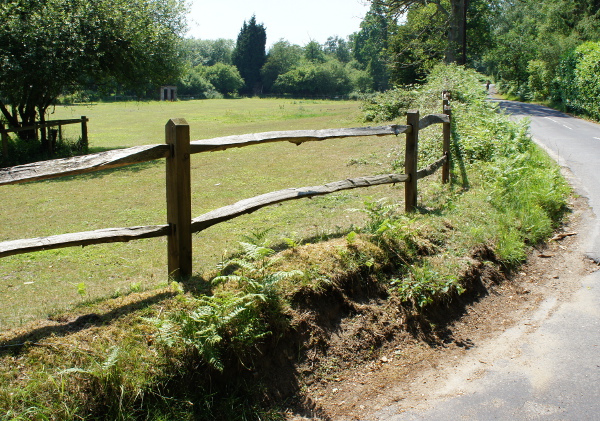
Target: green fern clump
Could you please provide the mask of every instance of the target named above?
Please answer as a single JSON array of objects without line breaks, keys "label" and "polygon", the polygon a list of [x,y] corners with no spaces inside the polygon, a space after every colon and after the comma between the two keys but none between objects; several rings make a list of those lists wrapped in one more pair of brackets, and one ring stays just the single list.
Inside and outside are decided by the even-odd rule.
[{"label": "green fern clump", "polygon": [[226,362],[225,355],[234,356],[242,363],[248,360],[255,346],[266,337],[282,329],[286,319],[284,312],[285,305],[278,287],[281,281],[303,275],[301,271],[275,271],[271,269],[277,260],[273,258],[274,250],[267,247],[249,243],[240,243],[243,250],[242,255],[227,260],[219,265],[220,274],[212,279],[212,284],[222,288],[212,295],[195,298],[187,298],[194,309],[177,312],[171,319],[157,321],[158,337],[162,343],[170,347],[181,345],[195,349],[207,364],[220,371],[224,370]]}]

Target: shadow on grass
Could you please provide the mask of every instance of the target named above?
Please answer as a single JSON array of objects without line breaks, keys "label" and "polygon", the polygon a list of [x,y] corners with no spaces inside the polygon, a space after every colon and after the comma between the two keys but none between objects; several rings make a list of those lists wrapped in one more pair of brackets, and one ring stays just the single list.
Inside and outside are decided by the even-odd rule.
[{"label": "shadow on grass", "polygon": [[153,168],[159,165],[164,166],[164,163],[159,160],[155,160],[136,164],[132,164],[127,166],[116,168],[101,170],[98,171],[71,176],[65,176],[46,180],[36,181],[32,183],[45,182],[68,182],[76,179],[83,180],[88,180],[99,179],[112,174],[133,174],[141,172],[145,170]]},{"label": "shadow on grass", "polygon": [[466,190],[470,189],[470,184],[468,179],[467,174],[464,158],[462,151],[460,147],[459,136],[453,126],[451,140],[452,138],[452,157],[451,164],[454,168],[458,167],[460,174],[462,188]]},{"label": "shadow on grass", "polygon": [[68,320],[54,325],[35,328],[13,338],[5,341],[0,341],[0,356],[11,354],[18,354],[26,348],[30,346],[40,346],[39,341],[51,337],[63,337],[83,330],[92,327],[105,325],[123,316],[150,306],[177,295],[177,292],[161,292],[152,296],[121,306],[114,308],[107,312],[102,314],[92,312],[87,314],[81,315],[72,320]]}]

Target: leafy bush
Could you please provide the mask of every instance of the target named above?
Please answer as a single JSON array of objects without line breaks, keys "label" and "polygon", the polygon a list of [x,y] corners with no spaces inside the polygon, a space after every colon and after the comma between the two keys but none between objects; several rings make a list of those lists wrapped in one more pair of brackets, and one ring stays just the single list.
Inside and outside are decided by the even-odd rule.
[{"label": "leafy bush", "polygon": [[529,74],[528,81],[528,86],[530,99],[534,100],[542,100],[548,98],[550,94],[549,90],[551,85],[553,72],[550,69],[548,63],[542,60],[531,60],[528,65],[527,70]]},{"label": "leafy bush", "polygon": [[178,94],[182,96],[187,95],[199,98],[206,98],[208,92],[216,91],[214,86],[209,82],[199,69],[192,69],[183,75],[178,84]]},{"label": "leafy bush", "polygon": [[401,116],[406,114],[406,111],[410,109],[416,98],[418,93],[408,87],[403,88],[395,88],[378,94],[365,100],[361,106],[365,121],[374,122],[392,121]]},{"label": "leafy bush", "polygon": [[220,93],[224,95],[236,95],[240,89],[244,86],[244,82],[238,70],[235,66],[222,63],[218,63],[212,66],[204,67],[200,67],[200,74]]},{"label": "leafy bush", "polygon": [[278,93],[287,93],[300,96],[305,95],[313,96],[342,95],[350,93],[353,87],[350,77],[345,67],[336,60],[331,60],[325,63],[320,63],[308,62],[293,69],[279,76],[273,86],[273,90]]},{"label": "leafy bush", "polygon": [[579,46],[562,60],[558,70],[558,75],[556,81],[560,99],[567,108],[573,111],[586,114],[596,119],[600,119],[600,103],[597,98],[600,98],[600,42],[588,42]]}]

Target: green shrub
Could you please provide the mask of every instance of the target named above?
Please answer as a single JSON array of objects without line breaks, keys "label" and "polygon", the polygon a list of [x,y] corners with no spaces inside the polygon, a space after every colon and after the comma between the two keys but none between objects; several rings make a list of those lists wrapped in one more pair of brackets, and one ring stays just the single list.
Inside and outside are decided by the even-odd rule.
[{"label": "green shrub", "polygon": [[566,56],[561,62],[558,71],[558,75],[556,79],[556,85],[558,89],[560,99],[567,109],[588,115],[596,119],[600,119],[600,69],[600,42],[586,42],[578,47]]},{"label": "green shrub", "polygon": [[528,63],[527,71],[529,75],[528,80],[528,86],[530,98],[535,101],[546,99],[550,96],[550,90],[552,75],[552,73],[547,62],[540,60],[533,60]]},{"label": "green shrub", "polygon": [[275,82],[273,90],[278,93],[287,93],[298,96],[306,95],[310,96],[329,95],[342,95],[350,93],[354,89],[348,72],[344,66],[336,60],[332,60],[325,63],[318,63],[308,62],[293,69],[279,76]]}]

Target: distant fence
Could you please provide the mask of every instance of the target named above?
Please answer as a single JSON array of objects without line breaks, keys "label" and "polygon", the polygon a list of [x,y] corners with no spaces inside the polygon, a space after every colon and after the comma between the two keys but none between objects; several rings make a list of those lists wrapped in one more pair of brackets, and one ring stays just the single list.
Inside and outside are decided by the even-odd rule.
[{"label": "distant fence", "polygon": [[[37,139],[39,137],[39,131],[48,129],[47,133],[42,133],[42,139],[46,139],[46,152],[52,153],[54,149],[57,140],[62,141],[62,126],[72,124],[81,124],[81,137],[80,144],[82,150],[86,151],[88,147],[88,136],[87,123],[89,120],[85,115],[79,119],[57,120],[53,120],[41,122],[37,122],[30,126],[26,126],[15,128],[6,128],[4,123],[0,123],[0,132],[2,147],[2,152],[4,157],[8,157],[8,151],[9,133],[17,133],[23,131],[35,131]],[[56,126],[58,129],[51,129]]]},{"label": "distant fence", "polygon": [[[183,119],[171,119],[165,124],[166,144],[140,146],[70,158],[47,161],[0,169],[0,185],[5,185],[86,173],[140,163],[162,158],[166,158],[166,178],[167,224],[161,225],[103,229],[99,230],[1,242],[0,247],[0,258],[23,253],[59,248],[115,242],[126,242],[138,239],[168,236],[168,273],[176,277],[186,277],[192,274],[192,233],[201,231],[211,226],[280,202],[328,194],[344,190],[387,184],[405,183],[405,212],[414,212],[417,204],[417,183],[419,179],[430,176],[442,166],[442,182],[448,182],[450,171],[450,122],[451,112],[446,94],[443,99],[443,114],[434,114],[419,118],[419,111],[408,111],[406,125],[315,130],[281,131],[229,136],[203,140],[190,141],[189,124]],[[392,174],[368,176],[332,182],[325,185],[281,190],[246,199],[191,219],[190,154],[223,150],[260,144],[286,141],[297,145],[311,141],[322,141],[327,139],[372,136],[396,135],[406,134],[405,174]],[[418,170],[418,151],[419,131],[433,124],[443,124],[442,157],[424,169]]]}]

